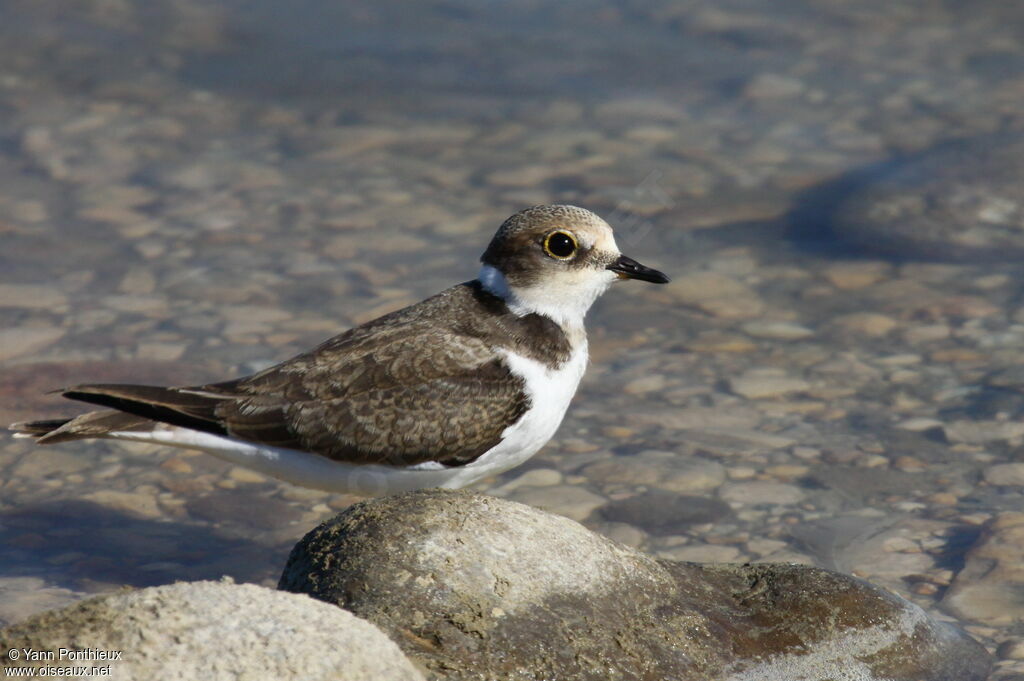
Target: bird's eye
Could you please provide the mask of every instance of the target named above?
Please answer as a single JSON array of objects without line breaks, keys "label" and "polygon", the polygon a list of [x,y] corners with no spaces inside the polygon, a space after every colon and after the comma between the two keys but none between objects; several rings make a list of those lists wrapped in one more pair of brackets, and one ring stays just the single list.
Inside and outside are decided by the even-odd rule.
[{"label": "bird's eye", "polygon": [[560,231],[554,231],[547,235],[543,243],[544,251],[550,256],[560,260],[566,260],[572,257],[577,250],[578,245],[574,236],[568,232]]}]

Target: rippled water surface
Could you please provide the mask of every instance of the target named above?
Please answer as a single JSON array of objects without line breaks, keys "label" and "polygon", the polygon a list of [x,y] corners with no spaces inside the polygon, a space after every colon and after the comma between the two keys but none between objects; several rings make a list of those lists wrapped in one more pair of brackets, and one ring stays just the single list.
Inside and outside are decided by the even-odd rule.
[{"label": "rippled water surface", "polygon": [[[476,488],[562,513],[620,541],[681,561],[803,561],[861,575],[959,623],[992,647],[1021,637],[1022,548],[1008,531],[1024,513],[1024,311],[1018,249],[1024,242],[1016,155],[993,151],[1018,144],[1024,108],[1024,7],[996,1],[637,1],[370,3],[167,0],[6,0],[0,17],[0,421],[71,414],[76,408],[45,391],[78,382],[194,383],[256,371],[349,327],[475,276],[479,254],[504,217],[530,204],[568,201],[598,211],[616,227],[623,251],[672,275],[670,286],[617,285],[590,312],[591,366],[559,434],[538,457]],[[292,543],[354,498],[294,488],[193,452],[102,442],[77,442],[44,449],[6,438],[0,441],[0,620],[9,622],[97,591],[227,575],[272,586]],[[995,679],[1019,678],[1024,668],[1007,643]]]}]

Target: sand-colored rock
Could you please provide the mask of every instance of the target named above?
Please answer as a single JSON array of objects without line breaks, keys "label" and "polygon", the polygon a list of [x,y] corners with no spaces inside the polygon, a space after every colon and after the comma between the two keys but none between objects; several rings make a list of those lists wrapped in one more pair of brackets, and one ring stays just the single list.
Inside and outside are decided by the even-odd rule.
[{"label": "sand-colored rock", "polygon": [[[30,648],[45,651],[64,649],[120,651],[121,660],[85,662],[89,665],[111,666],[107,678],[124,681],[159,679],[166,681],[232,681],[266,679],[285,680],[416,681],[424,678],[377,627],[345,611],[308,598],[251,585],[222,582],[179,583],[93,598],[61,610],[44,613],[0,632],[2,650]],[[0,666],[60,667],[75,663],[31,662],[2,655]]]}]

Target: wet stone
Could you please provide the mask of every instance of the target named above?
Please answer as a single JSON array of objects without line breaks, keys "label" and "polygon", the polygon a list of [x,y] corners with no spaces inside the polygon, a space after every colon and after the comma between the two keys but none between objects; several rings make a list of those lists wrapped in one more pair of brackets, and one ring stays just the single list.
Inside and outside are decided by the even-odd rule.
[{"label": "wet stone", "polygon": [[594,484],[615,487],[635,485],[644,485],[683,494],[703,491],[717,488],[725,480],[725,468],[718,462],[677,453],[648,450],[632,456],[618,456],[588,464],[580,473]]},{"label": "wet stone", "polygon": [[[854,498],[862,498],[877,494],[909,494],[921,487],[921,480],[916,474],[875,467],[827,466],[818,466],[813,469],[809,477],[819,485],[837,490]],[[863,452],[849,452],[855,460],[863,457]],[[846,458],[847,452],[839,452],[833,456]]]},{"label": "wet stone", "polygon": [[747,372],[729,381],[729,388],[736,394],[749,399],[761,399],[779,397],[790,394],[804,392],[810,388],[810,384],[803,379],[787,376],[784,372],[773,369],[755,369]]},{"label": "wet stone", "polygon": [[724,333],[716,331],[702,332],[684,342],[684,347],[691,352],[706,353],[747,353],[755,351],[758,347],[748,339],[738,334]]},{"label": "wet stone", "polygon": [[136,355],[136,359],[163,362],[175,361],[182,358],[187,349],[187,345],[183,343],[159,342],[152,342],[148,343],[140,343],[137,348]]},{"label": "wet stone", "polygon": [[970,420],[959,420],[944,425],[943,430],[948,440],[955,443],[978,444],[1006,440],[1012,440],[1024,437],[1024,423],[1014,422]]},{"label": "wet stone", "polygon": [[51,286],[31,284],[0,284],[0,307],[48,309],[63,307],[67,304],[67,296],[57,288]]},{"label": "wet stone", "polygon": [[785,340],[789,341],[805,339],[814,335],[814,331],[804,326],[790,322],[778,321],[752,321],[743,325],[742,330],[747,334],[754,337],[775,340]]},{"label": "wet stone", "polygon": [[640,547],[646,539],[646,534],[637,528],[629,524],[612,522],[600,524],[598,531],[603,535],[616,542],[635,548]]},{"label": "wet stone", "polygon": [[12,477],[28,480],[38,480],[51,477],[58,478],[88,469],[93,465],[89,458],[54,448],[46,451],[31,451],[16,462],[10,472]]},{"label": "wet stone", "polygon": [[723,563],[736,562],[743,559],[743,554],[737,547],[725,545],[707,544],[698,544],[694,545],[686,545],[657,551],[657,557],[678,561],[700,563]]},{"label": "wet stone", "polygon": [[930,324],[928,325],[921,325],[908,328],[903,332],[903,337],[912,345],[935,342],[944,340],[950,337],[952,330],[947,324]]},{"label": "wet stone", "polygon": [[791,438],[781,435],[741,429],[711,428],[701,430],[693,429],[680,434],[682,439],[692,446],[711,454],[723,456],[748,456],[785,448],[792,446],[796,442]]},{"label": "wet stone", "polygon": [[757,293],[751,288],[734,278],[714,272],[697,272],[677,277],[666,287],[671,295],[683,304],[695,307],[713,316],[729,319],[739,319],[757,317],[763,309],[764,305]]},{"label": "wet stone", "polygon": [[229,477],[233,480],[245,484],[259,484],[268,482],[268,478],[260,473],[244,467],[236,466],[230,469],[228,473]]},{"label": "wet stone", "polygon": [[747,482],[726,483],[719,491],[719,496],[725,501],[739,505],[786,504],[797,504],[805,498],[805,493],[799,488],[794,485],[769,481],[751,481]]},{"label": "wet stone", "polygon": [[743,88],[743,96],[755,100],[789,98],[798,95],[804,91],[805,85],[797,79],[783,75],[771,73],[764,73],[755,77]]},{"label": "wet stone", "polygon": [[663,390],[667,382],[662,374],[653,374],[635,379],[626,384],[622,389],[627,394],[641,394]]},{"label": "wet stone", "polygon": [[61,339],[66,333],[65,329],[54,327],[19,327],[17,328],[0,329],[0,361],[8,360],[37,352]]},{"label": "wet stone", "polygon": [[867,287],[887,277],[892,267],[886,263],[874,262],[859,262],[857,263],[841,263],[829,266],[822,273],[825,279],[838,289],[845,290],[855,290]]},{"label": "wet stone", "polygon": [[281,500],[260,496],[258,503],[254,503],[254,497],[248,494],[219,490],[205,496],[187,500],[187,510],[191,516],[219,523],[235,523],[243,527],[262,528],[280,527],[296,520],[301,516],[302,510]]},{"label": "wet stone", "polygon": [[164,515],[152,494],[132,492],[124,492],[112,490],[99,490],[83,496],[82,498],[112,510],[128,513],[139,517],[154,518],[159,518]]},{"label": "wet stone", "polygon": [[29,223],[38,223],[46,221],[49,216],[46,204],[36,201],[30,200],[16,201],[10,208],[11,216],[16,220]]},{"label": "wet stone", "polygon": [[985,471],[984,476],[985,481],[992,485],[1003,486],[1019,486],[1024,487],[1024,463],[1007,463],[1005,464],[998,464],[990,467]]},{"label": "wet stone", "polygon": [[840,316],[833,319],[832,323],[844,333],[860,334],[869,337],[881,337],[887,335],[898,326],[899,322],[888,315],[866,312],[860,312]]},{"label": "wet stone", "polygon": [[522,488],[515,491],[509,496],[514,500],[579,521],[586,519],[597,508],[607,502],[605,498],[579,486],[561,485],[541,487]]},{"label": "wet stone", "polygon": [[638,495],[610,502],[598,510],[599,515],[608,521],[625,523],[638,527],[651,534],[658,535],[667,535],[676,534],[689,525],[722,521],[732,515],[732,510],[728,504],[720,500],[706,497],[688,496],[660,490],[652,490]]}]

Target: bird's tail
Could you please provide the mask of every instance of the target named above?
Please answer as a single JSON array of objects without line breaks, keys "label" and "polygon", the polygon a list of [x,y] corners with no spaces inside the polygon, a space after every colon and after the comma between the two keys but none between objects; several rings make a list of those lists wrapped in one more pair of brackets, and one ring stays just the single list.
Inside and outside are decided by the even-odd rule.
[{"label": "bird's tail", "polygon": [[37,444],[54,444],[73,440],[106,437],[118,432],[151,430],[155,424],[151,420],[130,414],[109,410],[85,413],[73,418],[30,421],[14,423],[7,428],[14,432],[14,438],[30,438],[35,440]]},{"label": "bird's tail", "polygon": [[60,428],[73,420],[69,418],[67,419],[59,419],[43,420],[19,422],[11,424],[8,428],[15,433],[14,438],[31,438],[38,439]]},{"label": "bird's tail", "polygon": [[15,437],[32,438],[39,444],[53,444],[70,440],[111,437],[116,438],[127,432],[151,431],[161,423],[220,435],[227,434],[224,426],[217,421],[216,409],[223,400],[230,398],[232,393],[213,391],[230,385],[222,384],[197,388],[170,388],[142,385],[99,384],[74,386],[59,391],[64,397],[114,409],[92,412],[68,419],[43,420],[15,423],[8,427],[15,432]]}]

